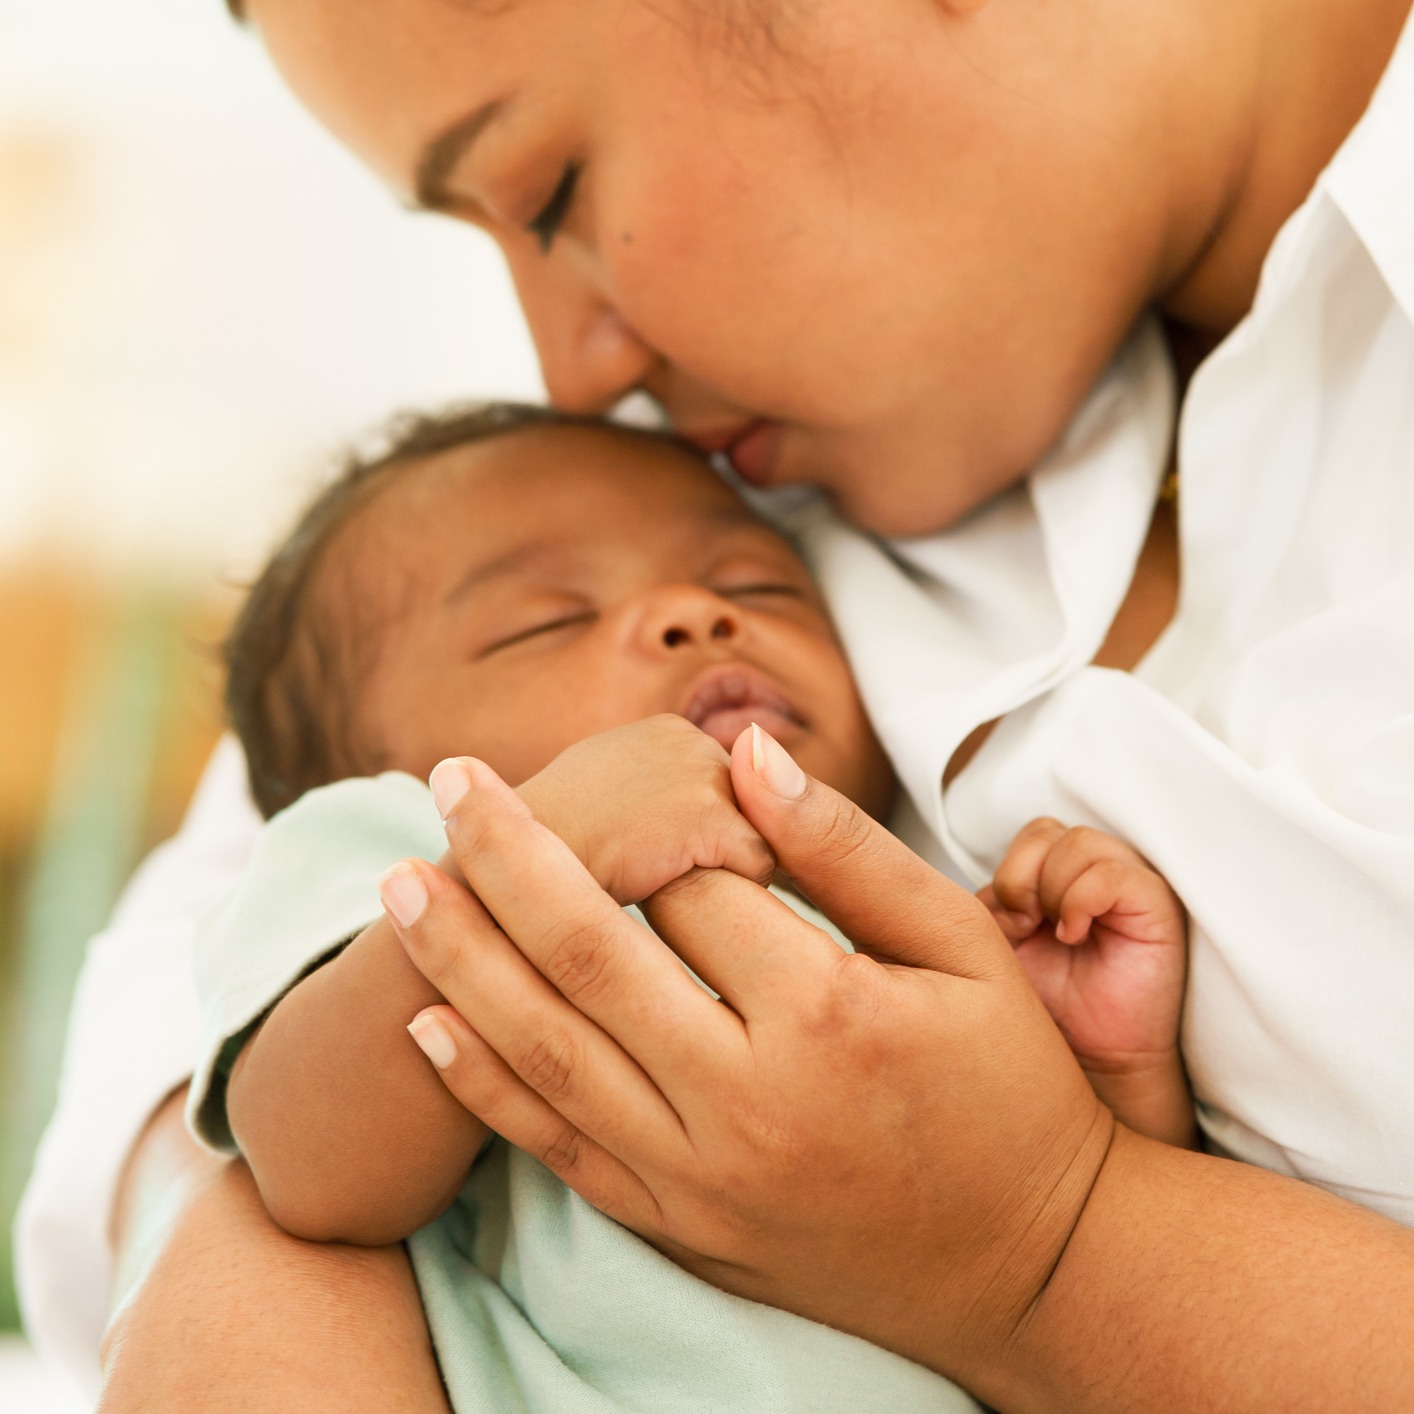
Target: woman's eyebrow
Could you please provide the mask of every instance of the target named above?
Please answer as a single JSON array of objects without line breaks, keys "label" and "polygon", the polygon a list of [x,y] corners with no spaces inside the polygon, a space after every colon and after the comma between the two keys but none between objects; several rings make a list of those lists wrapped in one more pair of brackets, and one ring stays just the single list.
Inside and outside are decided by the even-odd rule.
[{"label": "woman's eyebrow", "polygon": [[491,100],[454,122],[428,143],[419,157],[414,174],[413,189],[414,202],[418,207],[435,211],[444,210],[455,203],[455,197],[446,187],[447,180],[488,125],[501,112],[502,100]]}]

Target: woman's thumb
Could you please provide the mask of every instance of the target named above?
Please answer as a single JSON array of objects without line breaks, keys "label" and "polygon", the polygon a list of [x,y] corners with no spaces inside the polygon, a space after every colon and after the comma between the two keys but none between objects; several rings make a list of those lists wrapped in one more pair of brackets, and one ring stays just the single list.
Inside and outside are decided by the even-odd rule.
[{"label": "woman's thumb", "polygon": [[732,753],[732,784],[741,811],[774,850],[780,866],[861,951],[880,959],[970,977],[993,976],[999,966],[1012,966],[1009,947],[989,913],[973,895],[939,873],[849,799],[807,775],[772,736],[753,723],[735,742]]}]

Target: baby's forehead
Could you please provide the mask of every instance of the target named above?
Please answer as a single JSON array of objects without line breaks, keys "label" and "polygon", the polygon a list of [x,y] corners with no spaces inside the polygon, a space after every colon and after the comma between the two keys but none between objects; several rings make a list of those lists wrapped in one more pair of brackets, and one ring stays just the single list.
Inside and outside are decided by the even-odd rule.
[{"label": "baby's forehead", "polygon": [[408,466],[382,497],[384,518],[395,522],[410,517],[429,525],[455,523],[474,538],[535,534],[594,538],[632,525],[651,531],[706,536],[744,526],[774,534],[698,453],[665,436],[600,425],[554,424],[520,429],[444,451]]},{"label": "baby's forehead", "polygon": [[336,536],[317,575],[317,595],[345,624],[356,619],[367,634],[453,600],[464,605],[492,586],[571,574],[577,569],[638,566],[640,572],[691,578],[721,556],[769,550],[772,559],[799,559],[790,543],[758,517],[695,451],[662,436],[594,425],[549,424],[486,437],[399,464]]}]

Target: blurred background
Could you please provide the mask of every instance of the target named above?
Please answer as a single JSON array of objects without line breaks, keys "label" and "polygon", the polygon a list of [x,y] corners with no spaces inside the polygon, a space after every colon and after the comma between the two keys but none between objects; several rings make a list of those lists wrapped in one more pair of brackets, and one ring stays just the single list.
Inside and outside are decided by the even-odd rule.
[{"label": "blurred background", "polygon": [[533,355],[500,262],[488,240],[443,220],[404,213],[282,91],[253,40],[230,24],[220,0],[0,0],[0,1231],[0,1409],[37,1413],[78,1407],[36,1366],[20,1335],[9,1273],[9,1228],[35,1142],[52,1105],[68,1000],[87,937],[101,925],[135,860],[174,827],[220,726],[213,650],[241,583],[317,480],[335,448],[397,408],[472,396],[541,396]]}]

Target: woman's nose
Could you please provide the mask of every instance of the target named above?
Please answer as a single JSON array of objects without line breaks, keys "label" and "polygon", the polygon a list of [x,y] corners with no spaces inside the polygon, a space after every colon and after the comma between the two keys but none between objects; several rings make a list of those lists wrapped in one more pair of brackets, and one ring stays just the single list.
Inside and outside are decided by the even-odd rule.
[{"label": "woman's nose", "polygon": [[508,253],[508,262],[536,349],[550,401],[561,410],[577,414],[599,414],[642,385],[659,362],[656,354],[636,333],[596,285],[590,271],[578,268],[577,253],[568,249],[547,256],[537,248]]},{"label": "woman's nose", "polygon": [[638,624],[638,638],[643,649],[652,654],[670,653],[684,648],[729,644],[741,636],[742,624],[734,605],[709,590],[694,585],[662,586],[646,600]]}]

